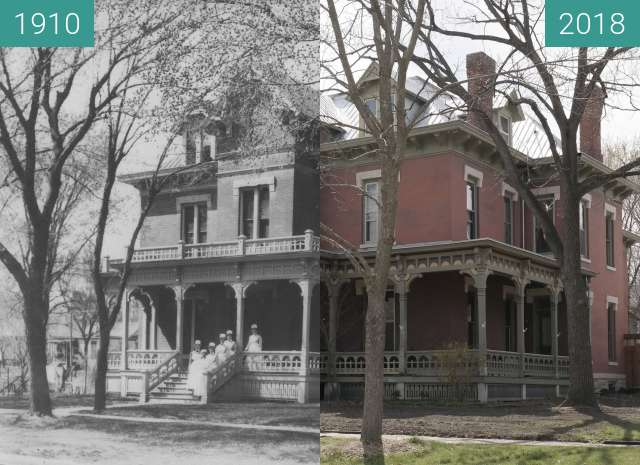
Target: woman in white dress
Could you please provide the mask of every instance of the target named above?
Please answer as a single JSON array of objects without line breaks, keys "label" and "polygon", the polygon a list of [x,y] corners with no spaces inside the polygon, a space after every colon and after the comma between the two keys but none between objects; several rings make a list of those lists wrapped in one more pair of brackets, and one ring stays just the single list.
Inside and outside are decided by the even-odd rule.
[{"label": "woman in white dress", "polygon": [[207,362],[205,358],[207,354],[207,350],[202,350],[199,358],[193,361],[190,366],[187,381],[187,389],[192,390],[194,396],[202,396],[205,389],[203,375],[207,369]]},{"label": "woman in white dress", "polygon": [[251,325],[251,333],[248,339],[247,345],[244,352],[262,352],[262,337],[258,333],[258,327],[255,323]]},{"label": "woman in white dress", "polygon": [[219,365],[223,364],[227,360],[230,355],[226,343],[225,345],[226,337],[226,333],[220,333],[219,338],[219,343],[215,348],[215,352],[217,359]]}]

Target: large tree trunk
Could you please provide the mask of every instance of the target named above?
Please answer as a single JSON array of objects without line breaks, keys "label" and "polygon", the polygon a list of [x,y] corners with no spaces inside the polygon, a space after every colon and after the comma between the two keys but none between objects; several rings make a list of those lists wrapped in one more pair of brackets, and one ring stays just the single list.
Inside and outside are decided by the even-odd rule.
[{"label": "large tree trunk", "polygon": [[24,296],[24,316],[27,348],[29,359],[30,381],[30,409],[32,414],[40,416],[52,416],[52,411],[51,402],[46,371],[47,358],[46,353],[46,324],[41,315],[48,315],[48,305],[35,297],[42,294],[34,291],[33,296]]},{"label": "large tree trunk", "polygon": [[381,286],[377,278],[378,284],[375,289],[369,290],[366,318],[365,352],[366,358],[364,405],[361,439],[364,453],[364,464],[369,465],[376,465],[384,463],[383,449],[381,440],[384,396],[384,358],[385,336],[385,311],[384,307],[386,287],[386,282]]},{"label": "large tree trunk", "polygon": [[102,320],[100,323],[100,333],[99,348],[97,356],[94,403],[94,411],[101,412],[105,410],[106,406],[106,376],[108,365],[109,336],[108,323],[103,324]]},{"label": "large tree trunk", "polygon": [[579,199],[571,199],[571,193],[565,193],[563,197],[564,229],[564,250],[562,266],[562,272],[567,312],[570,368],[569,372],[570,378],[568,394],[568,400],[575,405],[596,405],[594,390],[590,336],[589,309],[586,282],[582,272],[579,232]]}]

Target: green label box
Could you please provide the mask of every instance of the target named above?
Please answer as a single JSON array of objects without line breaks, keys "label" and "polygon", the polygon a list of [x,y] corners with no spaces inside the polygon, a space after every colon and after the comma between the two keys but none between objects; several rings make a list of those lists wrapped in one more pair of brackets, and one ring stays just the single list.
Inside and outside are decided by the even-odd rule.
[{"label": "green label box", "polygon": [[625,47],[640,46],[640,0],[545,0],[545,46],[550,47]]},{"label": "green label box", "polygon": [[0,47],[94,47],[94,0],[0,0]]}]

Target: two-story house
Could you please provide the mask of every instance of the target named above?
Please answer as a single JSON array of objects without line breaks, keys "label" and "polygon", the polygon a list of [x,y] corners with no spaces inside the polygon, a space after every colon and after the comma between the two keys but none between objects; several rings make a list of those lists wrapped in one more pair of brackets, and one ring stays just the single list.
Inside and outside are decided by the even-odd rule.
[{"label": "two-story house", "polygon": [[[450,113],[445,97],[435,101],[412,131],[400,170],[396,231],[390,282],[387,294],[385,372],[386,397],[406,399],[447,399],[461,396],[471,400],[517,399],[562,395],[568,383],[567,315],[558,265],[535,218],[515,191],[503,178],[500,160],[492,141],[472,115]],[[627,279],[625,250],[637,237],[622,230],[622,201],[640,186],[626,180],[618,180],[585,196],[582,203],[581,242],[583,250],[583,272],[589,284],[591,337],[594,375],[598,388],[617,388],[625,385],[623,337],[627,329]],[[365,127],[353,105],[344,94],[324,95],[322,105],[326,126],[322,138],[321,157],[332,161],[321,187],[321,222],[368,257],[374,258],[379,218],[375,198],[379,191],[380,169],[372,155],[375,141],[356,129]],[[321,258],[322,285],[323,359],[322,390],[324,398],[356,398],[362,395],[365,362],[363,337],[366,294],[362,278],[343,253],[323,244]],[[493,90],[478,86],[476,77],[496,74],[495,61],[482,52],[467,56],[469,88],[495,117],[519,167],[540,183],[536,192],[557,225],[564,220],[557,201],[563,193],[552,178],[553,169],[545,133],[520,108],[494,96]],[[600,133],[603,100],[592,99],[581,124],[582,175],[612,171],[603,164]],[[407,81],[410,111],[419,111],[435,90],[420,77],[412,77]],[[375,112],[379,104],[376,67],[372,64],[358,83],[368,106]]]},{"label": "two-story house", "polygon": [[[319,374],[319,240],[313,233],[317,229],[318,181],[315,155],[297,150],[294,139],[288,140],[286,131],[276,137],[281,146],[249,153],[239,146],[236,124],[208,120],[202,115],[195,115],[185,126],[182,138],[160,172],[159,177],[171,176],[151,208],[140,235],[139,244],[133,255],[133,268],[123,308],[124,323],[134,298],[144,307],[138,329],[138,350],[132,350],[125,344],[109,354],[108,392],[140,396],[141,400],[166,398],[205,402],[215,398],[247,398],[282,399],[304,402],[318,398]],[[204,349],[210,342],[219,343],[219,334],[231,330],[237,345],[237,353],[203,376],[205,395],[197,396],[186,388],[188,357],[195,340],[200,340]],[[136,187],[144,201],[151,172],[123,175],[120,180]],[[252,325],[262,338],[262,351],[249,353],[245,350]],[[106,276],[122,267],[122,260],[109,260],[105,265]],[[121,327],[124,339],[133,331],[125,322]]]}]

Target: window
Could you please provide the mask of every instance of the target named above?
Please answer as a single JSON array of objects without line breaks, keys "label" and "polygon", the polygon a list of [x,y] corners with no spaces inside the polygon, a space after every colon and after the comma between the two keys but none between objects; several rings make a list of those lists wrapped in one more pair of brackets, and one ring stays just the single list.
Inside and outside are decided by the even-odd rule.
[{"label": "window", "polygon": [[365,244],[372,243],[376,243],[378,238],[379,216],[379,208],[378,204],[379,196],[379,181],[366,181],[363,187],[364,191],[363,210],[364,214],[363,221],[363,241]]},{"label": "window", "polygon": [[188,204],[182,205],[182,220],[181,239],[185,244],[204,243],[207,241],[207,203],[198,203],[196,204]]},{"label": "window", "polygon": [[606,212],[605,221],[605,231],[606,253],[606,260],[607,266],[611,267],[615,267],[614,250],[614,216],[612,212]]},{"label": "window", "polygon": [[516,304],[512,297],[510,297],[505,300],[505,326],[504,324],[505,332],[505,351],[513,351],[515,347],[514,341],[514,337],[515,307]]},{"label": "window", "polygon": [[511,143],[511,122],[510,118],[504,115],[499,115],[499,121],[498,128],[502,136],[507,144],[510,145]]},{"label": "window", "polygon": [[477,331],[477,314],[476,297],[477,295],[475,289],[467,293],[467,329],[468,333],[467,340],[467,344],[469,348],[477,348],[478,344]]},{"label": "window", "polygon": [[581,256],[586,258],[589,257],[588,232],[588,201],[580,201],[579,222],[579,230],[580,250]]},{"label": "window", "polygon": [[616,315],[616,304],[613,302],[609,302],[607,306],[608,326],[608,358],[609,362],[616,362],[616,323],[615,319]]},{"label": "window", "polygon": [[504,203],[505,217],[504,221],[505,241],[508,244],[513,244],[513,220],[514,216],[513,211],[514,210],[512,197],[509,195],[504,196]]},{"label": "window", "polygon": [[[538,223],[534,216],[535,229],[534,227],[535,241],[535,251],[542,254],[552,252],[548,244],[542,227],[536,223]],[[539,199],[544,209],[550,217],[553,222],[555,218],[554,208],[555,200],[552,196],[548,198]]]},{"label": "window", "polygon": [[474,180],[470,180],[466,182],[466,197],[467,219],[467,239],[476,239],[478,236],[478,191],[477,182]]},{"label": "window", "polygon": [[269,190],[268,186],[260,186],[240,190],[240,216],[239,233],[249,239],[265,238],[269,236]]},{"label": "window", "polygon": [[367,100],[366,99],[365,104],[367,107],[376,118],[378,117],[378,102],[376,98],[371,98]]}]

